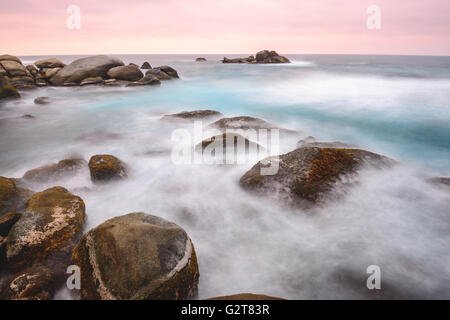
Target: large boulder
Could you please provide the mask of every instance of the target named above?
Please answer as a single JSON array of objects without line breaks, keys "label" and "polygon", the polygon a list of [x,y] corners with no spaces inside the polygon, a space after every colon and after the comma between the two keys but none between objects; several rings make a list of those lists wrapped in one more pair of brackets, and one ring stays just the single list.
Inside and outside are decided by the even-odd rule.
[{"label": "large boulder", "polygon": [[22,63],[20,59],[18,57],[11,55],[6,54],[4,55],[0,55],[0,63],[1,61],[10,60],[8,61],[13,61],[17,62],[21,64]]},{"label": "large boulder", "polygon": [[162,120],[171,120],[178,119],[194,121],[195,120],[202,120],[220,117],[220,116],[224,116],[219,112],[214,110],[196,110],[192,111],[185,111],[173,114],[166,115],[162,117]]},{"label": "large boulder", "polygon": [[184,230],[175,224],[156,216],[140,213],[131,213],[126,215],[110,219],[84,235],[73,251],[72,263],[78,265],[82,271],[81,278],[81,299],[187,299],[196,297],[199,275],[197,260],[193,244]]},{"label": "large boulder", "polygon": [[47,58],[49,59],[45,59],[39,60],[34,63],[39,69],[46,68],[62,68],[66,66],[63,62],[58,59],[54,58]]},{"label": "large boulder", "polygon": [[74,175],[78,173],[85,168],[87,168],[87,162],[83,159],[66,159],[53,164],[48,165],[27,171],[24,175],[22,179],[27,180],[25,181],[44,183],[61,178]]},{"label": "large boulder", "polygon": [[109,77],[121,80],[132,81],[136,81],[140,79],[144,76],[143,74],[137,66],[131,65],[127,65],[129,66],[120,66],[109,69],[110,70],[106,73]]},{"label": "large boulder", "polygon": [[28,72],[21,62],[19,62],[12,60],[2,60],[0,63],[5,71],[7,72],[10,77],[23,76],[27,76]]},{"label": "large boulder", "polygon": [[103,155],[95,155],[90,158],[89,163],[89,167],[91,178],[93,182],[102,182],[114,180],[118,180],[123,179],[127,177],[126,166],[122,161],[115,157],[111,155],[101,154]]},{"label": "large boulder", "polygon": [[54,187],[35,194],[26,200],[27,206],[26,210],[12,227],[8,235],[7,242],[7,249],[6,256],[10,268],[19,268],[25,265],[31,265],[36,262],[42,261],[53,255],[55,256],[63,252],[67,255],[71,250],[81,234],[82,228],[85,218],[85,204],[81,198],[72,194],[62,187]]},{"label": "large boulder", "polygon": [[51,78],[50,82],[54,85],[58,86],[74,84],[78,84],[84,79],[90,77],[95,77],[100,76],[104,77],[111,68],[124,65],[124,63],[119,59],[103,55],[97,55],[84,58],[78,59],[69,64],[59,71],[56,75]]},{"label": "large boulder", "polygon": [[5,300],[13,300],[17,299],[21,300],[25,299],[34,300],[48,300],[52,299],[55,289],[54,273],[51,270],[43,266],[34,266],[26,269],[16,274],[4,283],[0,292],[0,299]]},{"label": "large boulder", "polygon": [[[273,195],[289,204],[307,208],[325,201],[326,196],[337,182],[351,183],[352,179],[341,180],[342,177],[353,175],[364,166],[382,168],[391,165],[393,161],[381,155],[358,149],[346,149],[307,147],[302,147],[291,152],[275,157],[270,157],[259,162],[243,175],[240,180],[240,185],[247,190],[251,190],[259,194]],[[275,169],[277,164],[273,162],[278,162],[278,170],[272,175],[262,175],[262,169],[270,165]]]},{"label": "large boulder", "polygon": [[151,69],[146,72],[146,76],[148,75],[152,75],[156,77],[157,79],[162,81],[166,80],[170,80],[171,78],[169,75],[160,69],[156,68],[152,69]]},{"label": "large boulder", "polygon": [[289,63],[290,61],[285,57],[279,55],[276,51],[262,50],[263,51],[259,51],[256,55],[255,58],[258,63]]},{"label": "large boulder", "polygon": [[154,69],[158,69],[164,72],[170,76],[172,78],[179,78],[179,76],[176,70],[169,66],[165,65],[166,66],[161,66]]}]

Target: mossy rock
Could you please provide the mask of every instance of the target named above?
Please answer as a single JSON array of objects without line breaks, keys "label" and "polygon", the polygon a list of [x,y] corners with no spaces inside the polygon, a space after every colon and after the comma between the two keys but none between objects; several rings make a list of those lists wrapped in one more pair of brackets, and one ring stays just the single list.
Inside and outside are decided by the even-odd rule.
[{"label": "mossy rock", "polygon": [[13,212],[10,212],[2,216],[0,216],[0,236],[7,237],[8,234],[13,225],[18,221],[21,215],[21,214]]},{"label": "mossy rock", "polygon": [[35,262],[41,261],[61,250],[70,251],[74,244],[81,234],[83,225],[85,218],[85,204],[81,198],[72,194],[62,187],[55,187],[36,193],[26,200],[27,207],[25,211],[11,229],[8,235],[7,242],[7,257],[8,263],[11,268],[18,268],[25,265],[29,265]]},{"label": "mossy rock", "polygon": [[15,87],[11,85],[5,85],[4,87],[0,88],[0,99],[15,98],[20,98],[20,94],[19,93]]},{"label": "mossy rock", "polygon": [[72,258],[72,264],[78,265],[81,270],[81,299],[181,299],[192,298],[196,297],[199,275],[196,255],[192,242],[184,230],[175,224],[158,217],[142,213],[132,213],[108,220],[84,235],[73,251]]},{"label": "mossy rock", "polygon": [[24,174],[23,179],[31,182],[35,182],[44,183],[61,178],[74,175],[81,171],[82,169],[87,168],[87,162],[83,159],[65,159],[56,163],[44,166],[34,169],[28,171]]},{"label": "mossy rock", "polygon": [[0,216],[7,213],[16,211],[17,206],[19,202],[19,193],[16,186],[15,182],[11,179],[4,177],[0,177]]},{"label": "mossy rock", "polygon": [[[321,148],[315,147],[302,147],[289,153],[275,157],[270,157],[259,162],[241,177],[240,184],[243,188],[262,194],[280,197],[287,203],[307,207],[324,202],[336,183],[345,175],[353,175],[364,166],[380,169],[392,165],[394,161],[381,155],[358,149]],[[278,169],[275,174],[263,175],[261,170],[270,165],[275,168],[278,161]],[[352,183],[346,181],[347,185]]]},{"label": "mossy rock", "polygon": [[4,283],[0,292],[0,299],[6,300],[27,299],[49,300],[53,297],[55,286],[54,275],[51,270],[43,266],[37,266],[28,268],[16,274]]},{"label": "mossy rock", "polygon": [[89,168],[91,176],[92,181],[97,182],[103,182],[107,181],[123,179],[127,177],[127,173],[125,164],[121,160],[111,155],[102,154],[104,155],[95,155],[90,158],[89,164]]}]

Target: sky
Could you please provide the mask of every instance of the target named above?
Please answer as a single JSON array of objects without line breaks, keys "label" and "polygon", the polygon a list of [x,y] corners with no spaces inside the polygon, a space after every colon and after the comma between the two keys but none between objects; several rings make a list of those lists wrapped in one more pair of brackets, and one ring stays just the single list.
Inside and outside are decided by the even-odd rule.
[{"label": "sky", "polygon": [[[0,54],[28,55],[97,54],[183,54],[244,53],[253,54],[262,49],[275,50],[281,54],[398,54],[421,55],[450,55],[450,0],[223,0],[24,0],[0,0]],[[380,9],[380,29],[368,29],[367,24],[368,17],[367,7],[377,5]],[[67,25],[68,19],[73,18],[73,12],[67,13],[69,5],[76,5],[80,10],[80,29],[70,29]]]}]

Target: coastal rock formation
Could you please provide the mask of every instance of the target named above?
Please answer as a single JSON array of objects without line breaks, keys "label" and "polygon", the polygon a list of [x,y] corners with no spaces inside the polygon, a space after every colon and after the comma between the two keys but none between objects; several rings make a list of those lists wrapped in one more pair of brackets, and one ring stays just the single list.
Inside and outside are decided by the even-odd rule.
[{"label": "coastal rock formation", "polygon": [[262,50],[257,53],[255,57],[254,56],[250,56],[246,58],[235,58],[231,59],[224,57],[222,61],[224,63],[247,63],[256,64],[279,63],[290,63],[289,59],[283,56],[280,56],[276,51]]},{"label": "coastal rock formation", "polygon": [[144,77],[137,81],[133,82],[127,84],[127,86],[137,86],[156,85],[160,85],[161,83],[159,79],[153,75],[152,74],[148,74],[144,76]]},{"label": "coastal rock formation", "polygon": [[141,67],[141,69],[151,69],[152,68],[150,64],[148,62],[144,62]]},{"label": "coastal rock formation", "polygon": [[127,177],[126,168],[125,164],[121,160],[111,155],[102,154],[104,155],[95,155],[90,158],[89,163],[89,167],[91,178],[93,182],[105,182],[107,181],[123,179]]},{"label": "coastal rock formation", "polygon": [[205,300],[259,300],[257,301],[264,300],[286,300],[286,299],[275,297],[273,297],[265,295],[248,293],[239,293],[241,294],[237,294],[226,296],[215,297],[207,299]]},{"label": "coastal rock formation", "polygon": [[99,76],[97,77],[91,77],[85,78],[85,79],[81,81],[80,86],[91,85],[99,84],[103,84],[104,82],[103,78]]},{"label": "coastal rock formation", "polygon": [[78,59],[74,61],[62,69],[54,76],[50,80],[51,84],[58,86],[76,84],[80,84],[82,80],[90,77],[105,76],[110,69],[115,67],[125,65],[122,61],[116,58],[103,55],[99,55]]},{"label": "coastal rock formation", "polygon": [[159,80],[170,80],[171,78],[168,74],[159,69],[155,68],[153,69],[151,69],[146,72],[146,76],[148,75],[152,75],[156,77]]},{"label": "coastal rock formation", "polygon": [[193,244],[184,230],[175,224],[156,216],[143,213],[131,213],[126,215],[110,219],[85,234],[74,249],[72,256],[72,263],[80,266],[82,287],[81,292],[81,299],[187,299],[196,297],[199,275],[197,260]]},{"label": "coastal rock formation", "polygon": [[[320,204],[326,200],[326,196],[337,182],[343,182],[342,177],[353,175],[364,166],[382,168],[391,165],[393,161],[383,156],[360,149],[346,149],[306,147],[302,147],[291,152],[275,157],[266,158],[255,165],[241,177],[240,184],[244,189],[251,190],[259,194],[274,195],[289,204],[307,208],[315,204]],[[279,168],[274,175],[261,175],[261,168],[267,167],[270,163],[277,161]],[[346,184],[352,184],[348,180]]]},{"label": "coastal rock formation", "polygon": [[134,81],[136,81],[140,79],[144,76],[143,74],[137,66],[129,65],[127,66],[120,66],[111,68],[107,73],[108,76],[119,80]]},{"label": "coastal rock formation", "polygon": [[49,300],[53,297],[55,286],[54,276],[51,270],[43,266],[34,266],[26,269],[16,274],[5,282],[0,292],[0,299],[5,300],[21,299],[34,300]]},{"label": "coastal rock formation", "polygon": [[207,61],[207,59],[203,57],[198,57],[198,59],[197,57],[195,61],[198,62],[202,62]]},{"label": "coastal rock formation", "polygon": [[170,76],[172,78],[179,78],[179,76],[176,70],[169,66],[165,65],[166,66],[161,66],[154,69],[158,69],[164,72]]},{"label": "coastal rock formation", "polygon": [[35,64],[37,68],[41,69],[46,68],[62,68],[66,66],[65,64],[58,59],[54,58],[47,58],[49,59],[44,59],[36,61],[34,64]]},{"label": "coastal rock formation", "polygon": [[[8,55],[2,55],[0,58],[0,76],[7,76],[2,82],[4,83],[0,87],[1,88],[4,86],[10,85],[16,88],[31,88],[35,87],[34,80],[33,76],[27,68],[21,63],[20,59],[14,56]],[[11,96],[11,88],[7,86],[6,91],[1,89],[0,90],[0,98],[3,94],[7,97]]]},{"label": "coastal rock formation", "polygon": [[83,159],[65,159],[56,163],[44,166],[34,169],[27,171],[24,175],[22,179],[33,182],[45,183],[54,180],[68,176],[74,175],[81,171],[82,169],[87,168],[87,162]]},{"label": "coastal rock formation", "polygon": [[196,110],[194,111],[184,111],[179,113],[173,114],[171,114],[163,116],[162,120],[169,120],[178,119],[194,121],[195,120],[201,120],[215,118],[223,116],[223,114],[217,111],[211,110]]},{"label": "coastal rock formation", "polygon": [[11,268],[17,268],[39,262],[60,251],[67,252],[71,250],[75,242],[80,235],[85,218],[85,204],[81,198],[72,194],[65,189],[58,186],[34,194],[26,200],[27,208],[20,218],[13,226],[8,234],[7,243],[7,251],[6,255],[8,263]]},{"label": "coastal rock formation", "polygon": [[7,60],[11,61],[15,61],[19,63],[21,63],[21,60],[17,57],[12,55],[4,54],[5,55],[0,55],[0,64],[2,60],[3,61],[6,61],[4,60],[9,61]]},{"label": "coastal rock formation", "polygon": [[6,238],[10,230],[14,224],[18,221],[21,216],[21,214],[13,212],[10,212],[2,216],[0,216],[0,236],[4,237]]}]

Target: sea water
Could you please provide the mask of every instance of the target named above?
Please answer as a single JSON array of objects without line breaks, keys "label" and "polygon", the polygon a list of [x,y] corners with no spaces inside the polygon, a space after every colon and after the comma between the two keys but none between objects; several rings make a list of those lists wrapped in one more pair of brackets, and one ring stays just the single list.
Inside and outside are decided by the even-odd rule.
[{"label": "sea water", "polygon": [[[195,62],[196,55],[118,55],[126,63],[133,62],[140,65],[147,60],[152,66],[169,65],[178,71],[181,79],[163,82],[160,87],[52,87],[23,91],[21,99],[3,103],[0,107],[0,176],[21,177],[27,170],[70,157],[81,157],[87,160],[94,154],[114,154],[129,165],[130,172],[128,180],[102,186],[92,185],[87,170],[65,180],[31,186],[36,192],[57,184],[82,197],[86,204],[86,231],[115,216],[141,211],[160,216],[181,225],[192,239],[197,253],[200,271],[199,298],[247,292],[260,293],[292,299],[339,298],[365,298],[360,289],[339,279],[349,274],[365,279],[368,265],[379,265],[383,284],[408,293],[410,297],[450,298],[450,193],[425,181],[434,176],[450,176],[450,57],[337,55],[287,55],[292,64],[261,65],[220,63],[221,55],[206,55],[208,62]],[[399,163],[391,170],[361,172],[359,183],[342,197],[310,212],[287,208],[278,203],[249,194],[239,187],[238,180],[254,163],[229,167],[209,165],[176,165],[171,160],[173,124],[159,120],[165,114],[200,109],[214,109],[228,116],[248,115],[261,118],[285,128],[302,131],[298,139],[313,135],[319,141],[340,141],[393,158]],[[297,140],[281,140],[280,153],[295,149]],[[49,96],[55,101],[47,105],[37,105],[32,102],[38,96]],[[20,57],[25,65],[46,57]],[[79,56],[58,56],[68,64]],[[70,297],[63,289],[56,298]],[[20,118],[25,114],[32,114],[32,119]]]}]

